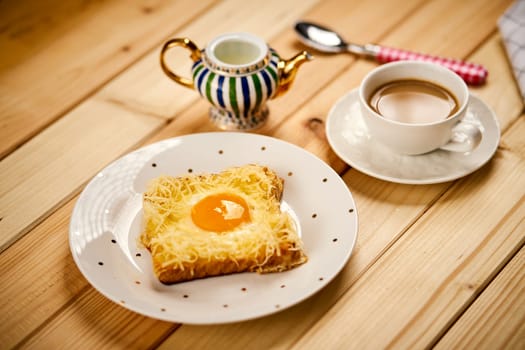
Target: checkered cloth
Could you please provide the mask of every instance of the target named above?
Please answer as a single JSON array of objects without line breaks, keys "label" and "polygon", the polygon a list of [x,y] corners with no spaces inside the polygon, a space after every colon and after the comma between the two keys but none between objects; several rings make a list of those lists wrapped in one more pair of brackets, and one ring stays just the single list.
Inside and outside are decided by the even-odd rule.
[{"label": "checkered cloth", "polygon": [[505,47],[513,69],[516,80],[520,89],[522,98],[525,102],[525,0],[518,0],[505,12],[498,22],[498,26],[504,42]]},{"label": "checkered cloth", "polygon": [[456,73],[465,80],[465,82],[471,85],[479,85],[484,84],[487,78],[488,72],[482,65],[470,62],[466,62],[461,60],[430,55],[394,48],[384,46],[380,46],[376,58],[379,62],[383,63],[404,60],[411,60],[424,61],[438,64],[450,69]]}]

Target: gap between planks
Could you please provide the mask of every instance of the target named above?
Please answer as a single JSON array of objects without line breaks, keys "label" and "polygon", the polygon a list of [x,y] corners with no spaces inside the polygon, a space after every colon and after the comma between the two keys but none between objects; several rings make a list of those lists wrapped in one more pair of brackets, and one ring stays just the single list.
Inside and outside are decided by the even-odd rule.
[{"label": "gap between planks", "polygon": [[452,318],[450,324],[443,328],[442,332],[436,335],[435,339],[429,344],[429,348],[434,348],[446,335],[449,331],[455,327],[455,326],[476,302],[476,301],[487,289],[491,287],[500,274],[501,274],[517,255],[521,250],[525,248],[525,238],[521,244],[521,245],[516,246],[514,251],[510,253],[507,257],[503,262],[499,268],[494,270],[493,273],[478,290],[474,293],[469,301],[465,304],[463,309],[459,310],[457,314]]},{"label": "gap between planks", "polygon": [[290,112],[293,113],[295,112]]},{"label": "gap between planks", "polygon": [[[195,19],[215,6],[217,6],[217,0],[209,5],[204,7],[200,12],[188,17],[188,19],[181,22],[178,26],[174,28],[171,34],[157,41],[153,42],[148,46],[144,47],[141,53],[136,55],[133,59],[120,67],[93,86],[92,89],[68,104],[66,108],[56,115],[49,118],[46,123],[33,130],[18,142],[13,144],[13,146],[0,153],[0,161],[7,157],[30,141],[35,136],[42,132],[75,109],[86,100],[91,98],[100,92],[106,85],[145,57],[153,52],[158,50],[159,46],[176,32],[185,27]],[[104,99],[108,102],[121,106],[130,111],[158,118],[167,119],[152,112],[139,110],[122,102],[115,99]]]}]

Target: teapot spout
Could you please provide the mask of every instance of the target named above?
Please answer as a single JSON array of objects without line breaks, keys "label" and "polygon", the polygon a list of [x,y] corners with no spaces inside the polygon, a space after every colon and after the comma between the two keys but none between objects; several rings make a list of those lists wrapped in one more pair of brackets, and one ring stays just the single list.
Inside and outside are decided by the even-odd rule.
[{"label": "teapot spout", "polygon": [[304,51],[287,60],[283,60],[279,61],[278,65],[279,79],[279,83],[277,91],[275,97],[279,96],[283,94],[289,90],[295,78],[298,68],[304,63],[313,59],[313,57],[308,51]]}]

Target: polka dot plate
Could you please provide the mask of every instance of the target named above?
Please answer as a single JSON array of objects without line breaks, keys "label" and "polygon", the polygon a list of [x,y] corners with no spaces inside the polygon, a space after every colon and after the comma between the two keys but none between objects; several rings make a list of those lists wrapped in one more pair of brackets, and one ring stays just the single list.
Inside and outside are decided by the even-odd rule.
[{"label": "polka dot plate", "polygon": [[[352,252],[357,238],[358,218],[354,200],[348,188],[336,172],[325,163],[302,148],[274,138],[255,134],[228,132],[213,132],[187,135],[165,140],[137,150],[117,160],[98,173],[85,188],[75,205],[70,224],[70,248],[76,264],[89,282],[106,297],[126,308],[147,316],[167,321],[191,324],[214,324],[241,321],[268,315],[283,310],[304,300],[328,284],[346,264]],[[307,263],[286,272],[266,274],[244,273],[201,279],[168,286],[159,282],[153,274],[150,253],[138,243],[142,222],[142,194],[148,181],[161,174],[178,175],[217,172],[231,166],[240,166],[252,163],[269,166],[285,181],[282,208],[290,213],[296,222],[309,259]]]}]

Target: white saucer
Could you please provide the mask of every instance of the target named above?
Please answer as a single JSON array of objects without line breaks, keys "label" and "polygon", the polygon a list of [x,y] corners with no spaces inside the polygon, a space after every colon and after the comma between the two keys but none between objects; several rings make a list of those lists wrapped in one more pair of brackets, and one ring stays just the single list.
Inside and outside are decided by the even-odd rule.
[{"label": "white saucer", "polygon": [[356,88],[337,101],[330,111],[326,123],[326,132],[329,143],[334,151],[341,159],[354,168],[368,175],[387,181],[408,184],[428,184],[444,182],[454,180],[469,174],[483,166],[493,155],[497,149],[500,138],[500,128],[495,113],[482,101],[478,97],[471,95],[465,119],[480,126],[483,136],[480,144],[474,151],[463,153],[438,150],[422,155],[415,156],[401,155],[393,152],[389,149],[371,138],[362,118],[358,97],[358,92]]}]

